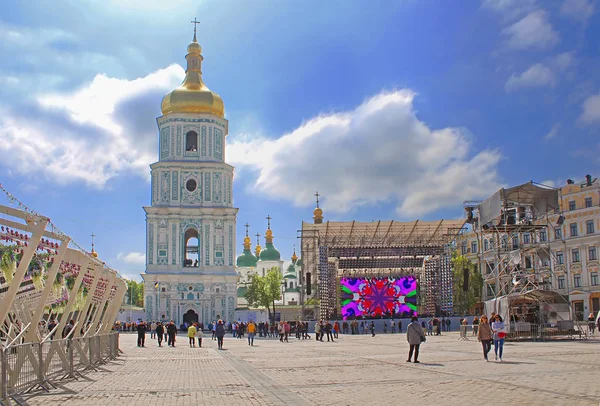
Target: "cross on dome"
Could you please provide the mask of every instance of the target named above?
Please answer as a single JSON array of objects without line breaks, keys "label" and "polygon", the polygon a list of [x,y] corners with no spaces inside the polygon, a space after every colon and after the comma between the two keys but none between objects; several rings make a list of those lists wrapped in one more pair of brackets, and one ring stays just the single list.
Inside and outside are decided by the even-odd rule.
[{"label": "cross on dome", "polygon": [[193,42],[197,42],[196,36],[196,32],[197,24],[201,24],[199,23],[201,22],[197,21],[196,16],[193,21],[190,22],[193,24],[194,24],[194,33]]}]

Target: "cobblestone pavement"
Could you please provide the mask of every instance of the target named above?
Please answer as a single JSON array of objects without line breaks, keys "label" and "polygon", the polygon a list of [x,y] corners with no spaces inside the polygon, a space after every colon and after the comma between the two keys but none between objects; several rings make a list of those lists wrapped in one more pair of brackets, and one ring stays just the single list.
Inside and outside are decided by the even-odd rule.
[{"label": "cobblestone pavement", "polygon": [[291,340],[287,344],[271,339],[257,339],[253,348],[244,340],[225,338],[225,351],[216,350],[216,341],[205,338],[203,348],[189,348],[186,337],[179,336],[176,348],[158,348],[153,340],[147,340],[147,348],[137,348],[134,335],[124,334],[121,338],[122,358],[78,380],[62,383],[59,389],[45,395],[38,394],[27,399],[29,405],[84,405],[89,406],[114,404],[137,405],[283,405],[335,404],[340,405],[371,405],[407,402],[428,405],[512,404],[516,402],[532,405],[564,404],[597,405],[600,398],[600,340],[579,341],[506,343],[503,363],[485,362],[482,357],[480,344],[474,339],[460,341],[457,334],[451,333],[438,337],[429,337],[421,349],[421,364],[405,363],[408,347],[404,334],[344,336],[334,343]]}]

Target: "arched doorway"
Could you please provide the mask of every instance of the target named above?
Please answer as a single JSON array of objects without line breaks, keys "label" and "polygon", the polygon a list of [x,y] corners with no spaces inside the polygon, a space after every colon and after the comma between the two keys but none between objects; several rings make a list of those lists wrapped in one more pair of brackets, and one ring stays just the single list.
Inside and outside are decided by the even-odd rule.
[{"label": "arched doorway", "polygon": [[185,231],[184,237],[185,247],[184,267],[198,267],[200,259],[199,250],[199,241],[198,234],[197,230],[191,228]]},{"label": "arched doorway", "polygon": [[187,325],[189,325],[193,323],[197,323],[199,319],[198,316],[198,315],[194,310],[190,309],[183,315],[183,323],[187,323]]}]

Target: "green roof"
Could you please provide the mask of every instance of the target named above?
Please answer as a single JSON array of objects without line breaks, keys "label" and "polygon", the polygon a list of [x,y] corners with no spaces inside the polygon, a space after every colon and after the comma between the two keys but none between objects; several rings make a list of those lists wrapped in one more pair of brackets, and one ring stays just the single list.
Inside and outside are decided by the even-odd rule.
[{"label": "green roof", "polygon": [[260,260],[263,261],[279,261],[280,259],[280,254],[278,250],[276,249],[272,243],[267,243],[264,249],[261,251],[260,256]]},{"label": "green roof", "polygon": [[296,262],[295,266],[296,265],[297,266],[301,266],[302,264],[302,260],[300,257]]},{"label": "green roof", "polygon": [[291,273],[295,274],[296,273],[296,269],[294,265],[292,264],[290,264],[287,269],[287,272],[288,274]]},{"label": "green roof", "polygon": [[239,287],[237,290],[237,297],[245,297],[245,295],[247,291],[247,287]]},{"label": "green roof", "polygon": [[287,292],[300,292],[299,288],[288,288],[284,290]]},{"label": "green roof", "polygon": [[287,279],[297,279],[297,277],[293,274],[289,274],[289,273],[283,276],[285,277],[282,278]]},{"label": "green roof", "polygon": [[237,258],[236,262],[236,266],[241,267],[256,267],[258,260],[254,254],[249,250],[244,250],[242,254]]}]

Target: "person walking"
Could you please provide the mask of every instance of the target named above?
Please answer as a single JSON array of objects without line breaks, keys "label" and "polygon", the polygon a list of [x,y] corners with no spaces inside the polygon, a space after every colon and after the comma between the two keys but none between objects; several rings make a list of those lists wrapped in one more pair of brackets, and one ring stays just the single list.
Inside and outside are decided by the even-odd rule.
[{"label": "person walking", "polygon": [[375,326],[373,321],[372,321],[369,327],[370,330],[373,338],[375,335]]},{"label": "person walking", "polygon": [[492,324],[491,328],[493,333],[494,345],[494,351],[496,356],[495,360],[502,362],[504,340],[506,336],[504,322],[499,314],[495,316],[495,320]]},{"label": "person walking", "polygon": [[168,343],[169,346],[174,348],[175,346],[175,342],[177,331],[177,329],[175,325],[173,320],[172,319],[167,327]]},{"label": "person walking", "polygon": [[[406,362],[421,363],[418,361],[420,346],[422,342],[426,341],[425,335],[423,329],[418,322],[418,317],[413,316],[410,323],[407,328],[407,340],[410,346],[408,358]],[[414,361],[411,361],[413,357],[414,353]]]},{"label": "person walking", "polygon": [[151,337],[150,337],[151,339],[155,338],[156,331],[156,327],[157,325],[153,320],[150,325],[150,329]]},{"label": "person walking", "polygon": [[334,338],[337,339],[338,339],[340,330],[340,326],[338,321],[335,321],[333,326],[333,330]]},{"label": "person walking", "polygon": [[[216,332],[217,324],[218,324],[217,322],[213,322],[212,327],[212,340],[215,340],[216,338]],[[224,330],[224,325],[223,328]]]},{"label": "person walking", "polygon": [[478,323],[478,339],[482,344],[484,359],[488,362],[488,353],[490,352],[492,343],[493,335],[491,328],[488,322],[487,316],[483,315]]},{"label": "person walking", "polygon": [[402,333],[402,322],[400,319],[398,322],[398,332],[401,333]]},{"label": "person walking", "polygon": [[327,338],[328,343],[329,342],[331,337],[331,341],[334,342],[334,338],[332,334],[332,325],[330,321],[327,321],[325,325],[325,330]]},{"label": "person walking", "polygon": [[479,319],[476,315],[473,320],[472,326],[473,328],[473,335],[478,335],[478,327],[480,323]]},{"label": "person walking", "polygon": [[256,331],[256,326],[253,321],[254,320],[250,320],[247,326],[248,340],[248,344],[253,347],[253,343]]},{"label": "person walking", "polygon": [[158,346],[161,347],[162,347],[162,343],[165,332],[165,330],[161,322],[158,322],[155,329],[157,341],[158,341]]},{"label": "person walking", "polygon": [[218,320],[218,321],[215,326],[214,331],[218,344],[218,349],[221,350],[223,349],[223,344],[225,333],[225,329],[222,320]]},{"label": "person walking", "polygon": [[594,331],[596,326],[596,321],[593,312],[589,314],[588,321],[589,334],[592,335],[594,335]]},{"label": "person walking", "polygon": [[198,347],[201,348],[202,341],[203,335],[203,329],[201,324],[200,324],[198,325],[197,326],[196,333],[195,335],[198,342]]},{"label": "person walking", "polygon": [[315,322],[315,329],[314,327],[315,333],[315,337],[316,341],[319,341],[320,336],[321,332],[321,327],[320,322]]},{"label": "person walking", "polygon": [[396,326],[396,324],[394,320],[392,320],[391,323],[391,333],[394,334],[395,334]]},{"label": "person walking", "polygon": [[192,323],[188,328],[188,336],[190,348],[195,347],[195,339],[197,330],[196,327],[194,323]]},{"label": "person walking", "polygon": [[137,346],[140,347],[145,347],[145,336],[147,329],[146,325],[144,321],[140,321],[137,326],[137,331],[138,335]]}]

